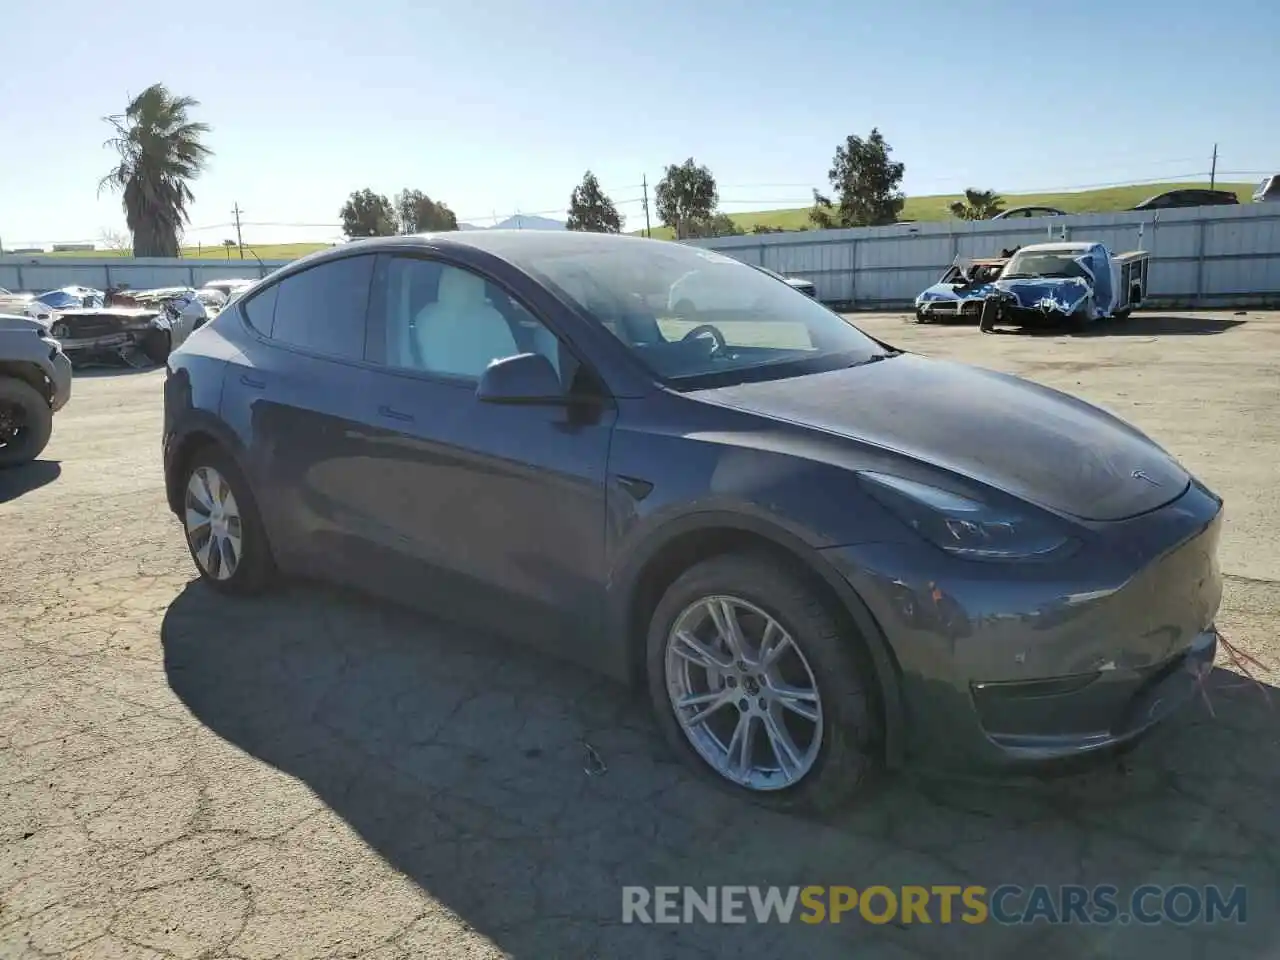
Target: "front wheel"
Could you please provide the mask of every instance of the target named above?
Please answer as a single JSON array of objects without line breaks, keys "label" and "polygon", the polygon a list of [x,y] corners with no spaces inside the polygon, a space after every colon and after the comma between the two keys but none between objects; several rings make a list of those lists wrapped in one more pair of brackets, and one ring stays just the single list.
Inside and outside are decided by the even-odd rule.
[{"label": "front wheel", "polygon": [[213,588],[225,593],[248,594],[261,592],[274,578],[275,568],[265,530],[247,482],[233,460],[220,448],[210,445],[197,450],[189,459],[183,477],[183,498],[182,519],[188,547],[202,579]]},{"label": "front wheel", "polygon": [[701,776],[770,808],[824,810],[840,805],[854,795],[874,765],[879,738],[871,672],[860,640],[807,584],[769,556],[723,555],[695,565],[678,578],[655,608],[648,635],[647,658],[650,691],[659,726],[675,749]]},{"label": "front wheel", "polygon": [[1132,312],[1132,308],[1120,309],[1113,314],[1113,319],[1118,322],[1122,322],[1129,319]]},{"label": "front wheel", "polygon": [[52,427],[52,410],[46,398],[25,380],[9,377],[0,377],[0,467],[12,467],[28,463],[40,455],[50,439]]}]

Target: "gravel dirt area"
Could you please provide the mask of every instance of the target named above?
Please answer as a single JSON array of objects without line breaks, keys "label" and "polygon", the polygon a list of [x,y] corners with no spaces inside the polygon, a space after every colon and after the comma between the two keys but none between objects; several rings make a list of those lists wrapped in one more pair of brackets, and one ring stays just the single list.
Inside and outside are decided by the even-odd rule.
[{"label": "gravel dirt area", "polygon": [[[1274,957],[1280,938],[1280,691],[1244,682],[1222,662],[1198,704],[1119,764],[1069,779],[967,782],[888,776],[856,807],[822,822],[770,814],[699,785],[671,759],[639,700],[598,678],[511,645],[327,588],[296,584],[271,597],[234,603],[202,590],[161,491],[161,371],[82,374],[42,462],[0,476],[0,957],[134,958],[479,958],[956,957]],[[1088,336],[980,334],[971,326],[916,326],[901,315],[858,316],[857,323],[904,348],[1015,372],[1086,397],[1137,423],[1226,498],[1224,635],[1272,668],[1280,666],[1280,314],[1142,314]],[[838,925],[646,926],[620,923],[622,885],[984,884],[1247,885],[1248,922],[1210,925],[873,925],[851,916]]]}]

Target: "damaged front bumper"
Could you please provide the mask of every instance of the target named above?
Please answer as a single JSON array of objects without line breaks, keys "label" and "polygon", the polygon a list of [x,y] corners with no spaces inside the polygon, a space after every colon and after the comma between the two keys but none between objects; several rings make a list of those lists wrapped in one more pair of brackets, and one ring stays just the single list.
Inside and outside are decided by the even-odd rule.
[{"label": "damaged front bumper", "polygon": [[168,327],[161,315],[151,310],[108,310],[67,311],[54,317],[50,327],[50,336],[57,341],[75,366],[93,363],[121,363],[140,368],[154,365],[156,339],[169,337]]},{"label": "damaged front bumper", "polygon": [[1092,305],[1093,289],[1087,281],[1073,278],[1057,280],[998,281],[989,297],[995,299],[998,308],[997,321],[1014,325],[1033,325],[1043,323],[1059,323],[1066,320],[1095,319]]}]

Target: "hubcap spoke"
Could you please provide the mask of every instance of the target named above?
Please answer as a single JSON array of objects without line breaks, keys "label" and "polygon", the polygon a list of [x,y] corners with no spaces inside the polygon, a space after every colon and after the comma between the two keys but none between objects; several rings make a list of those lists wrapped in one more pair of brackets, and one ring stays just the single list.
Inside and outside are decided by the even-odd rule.
[{"label": "hubcap spoke", "polygon": [[819,705],[816,691],[785,685],[773,685],[769,689],[775,700],[783,707],[810,721],[817,722],[819,715]]},{"label": "hubcap spoke", "polygon": [[768,739],[780,769],[788,781],[796,779],[802,765],[801,753],[783,724],[779,723],[772,713],[766,711],[761,715]]},{"label": "hubcap spoke", "polygon": [[766,628],[760,644],[759,666],[762,671],[769,671],[792,644],[791,638],[771,619]]},{"label": "hubcap spoke", "polygon": [[740,779],[748,774],[752,766],[754,746],[754,715],[743,711],[739,716],[737,724],[726,751],[729,770]]},{"label": "hubcap spoke", "polygon": [[719,670],[729,670],[732,666],[732,661],[716,653],[696,638],[693,634],[686,631],[680,631],[671,644],[672,652],[685,659],[706,669]]},{"label": "hubcap spoke", "polygon": [[685,718],[686,724],[691,727],[705,723],[708,718],[730,702],[730,698],[722,690],[711,693],[686,696],[680,702],[680,706],[690,708],[698,706],[703,707]]},{"label": "hubcap spoke", "polygon": [[746,645],[734,606],[727,600],[719,598],[708,602],[708,610],[718,632],[733,658],[738,661],[744,661],[746,657]]}]

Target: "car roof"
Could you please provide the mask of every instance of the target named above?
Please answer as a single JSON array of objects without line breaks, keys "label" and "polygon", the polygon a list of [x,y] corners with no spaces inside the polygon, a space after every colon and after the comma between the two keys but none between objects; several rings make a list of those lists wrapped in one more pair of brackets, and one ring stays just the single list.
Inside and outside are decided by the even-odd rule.
[{"label": "car roof", "polygon": [[1099,245],[1087,242],[1050,242],[1052,243],[1032,244],[1026,245],[1020,248],[1017,253],[1033,252],[1056,253],[1079,253],[1087,251]]},{"label": "car roof", "polygon": [[591,250],[633,248],[637,245],[671,245],[671,241],[649,239],[627,235],[563,230],[491,230],[453,231],[381,237],[359,238],[354,242],[312,253],[294,263],[310,264],[360,253],[435,247],[477,249],[505,259],[516,261],[530,255],[545,256],[570,255]]}]

